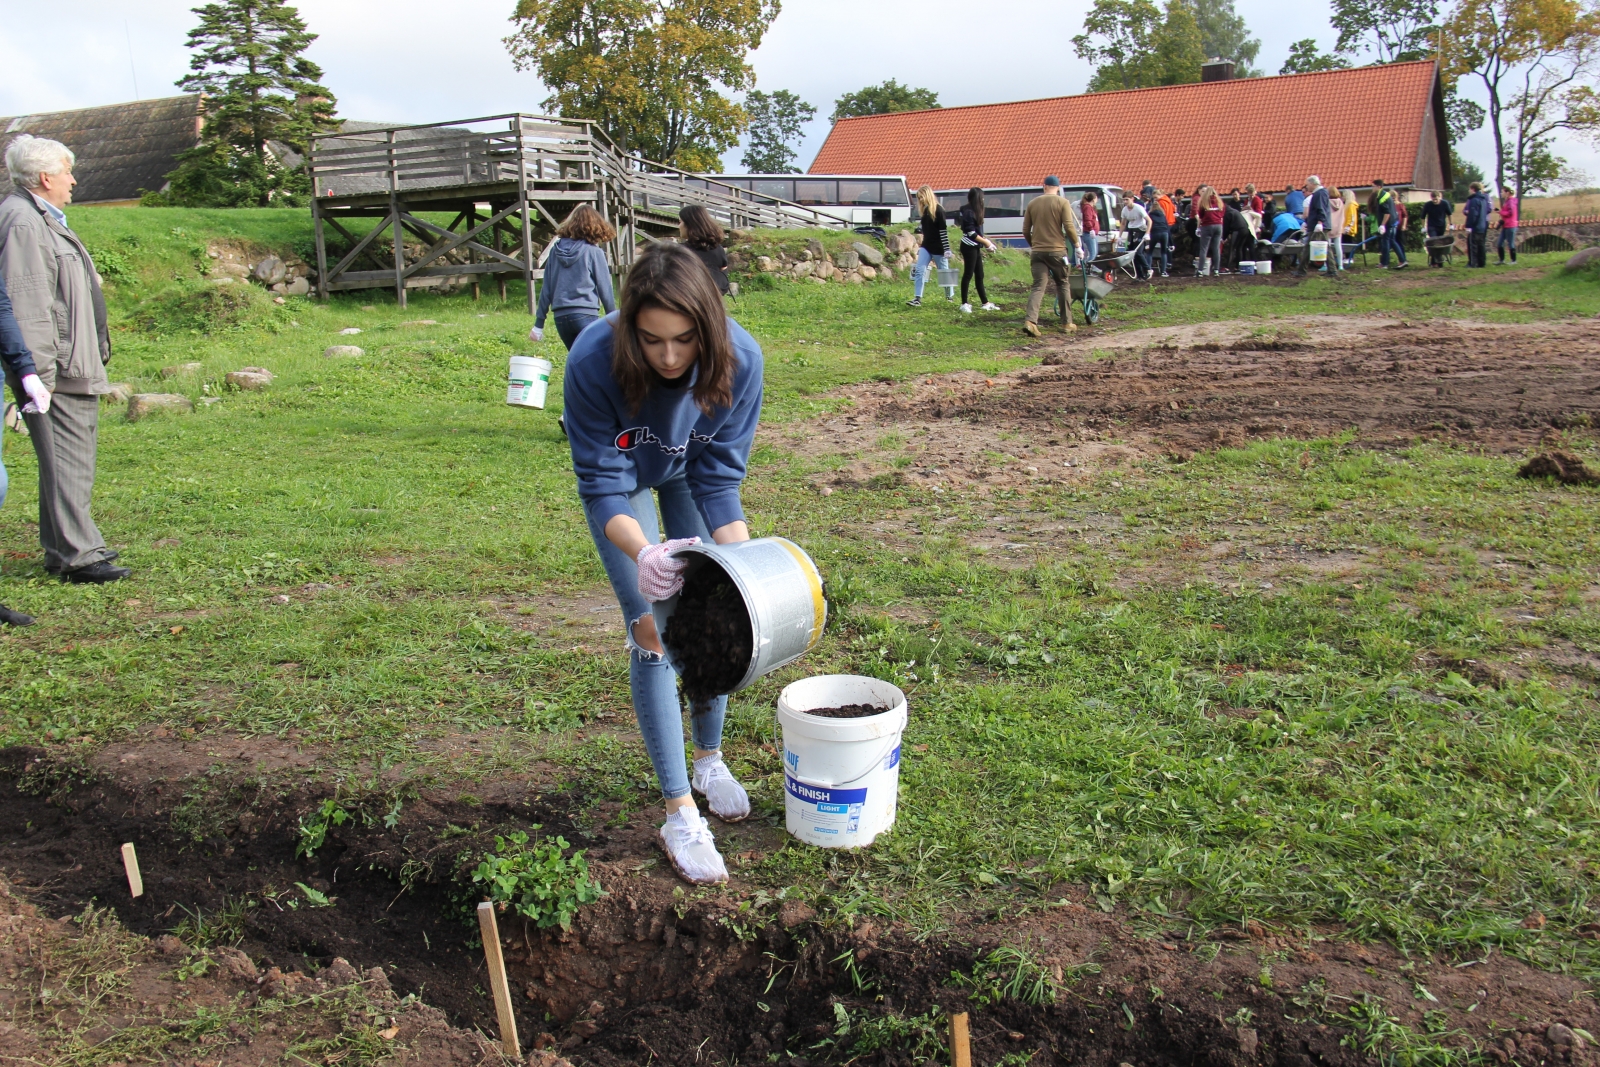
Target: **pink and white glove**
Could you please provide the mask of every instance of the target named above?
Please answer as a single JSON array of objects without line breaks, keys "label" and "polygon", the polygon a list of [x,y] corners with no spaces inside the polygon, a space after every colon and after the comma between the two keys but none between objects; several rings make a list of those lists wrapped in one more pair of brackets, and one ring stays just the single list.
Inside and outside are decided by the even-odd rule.
[{"label": "pink and white glove", "polygon": [[37,374],[30,374],[23,377],[21,382],[23,390],[29,398],[29,402],[23,407],[23,412],[44,414],[49,412],[52,397],[51,392],[45,387]]},{"label": "pink and white glove", "polygon": [[536,326],[530,329],[529,335],[529,339],[537,343],[543,341],[543,328]]},{"label": "pink and white glove", "polygon": [[636,558],[638,569],[638,588],[641,594],[652,603],[668,600],[682,589],[684,571],[688,565],[688,560],[674,557],[670,554],[678,549],[700,543],[699,537],[684,539],[673,539],[643,548]]}]

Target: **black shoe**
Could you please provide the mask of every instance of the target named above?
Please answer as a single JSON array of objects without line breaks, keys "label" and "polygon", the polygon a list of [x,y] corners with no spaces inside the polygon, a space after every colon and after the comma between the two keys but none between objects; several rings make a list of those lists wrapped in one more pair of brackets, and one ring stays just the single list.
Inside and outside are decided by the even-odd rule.
[{"label": "black shoe", "polygon": [[120,558],[120,553],[117,551],[108,549],[102,558],[102,562],[112,562]]},{"label": "black shoe", "polygon": [[0,625],[7,625],[15,627],[32,626],[36,620],[32,617],[0,605]]},{"label": "black shoe", "polygon": [[75,584],[103,584],[124,579],[131,575],[131,568],[117,567],[106,561],[102,560],[83,567],[63,572],[62,579]]},{"label": "black shoe", "polygon": [[912,307],[919,307],[923,305],[920,297],[915,297],[907,301],[907,306]]}]

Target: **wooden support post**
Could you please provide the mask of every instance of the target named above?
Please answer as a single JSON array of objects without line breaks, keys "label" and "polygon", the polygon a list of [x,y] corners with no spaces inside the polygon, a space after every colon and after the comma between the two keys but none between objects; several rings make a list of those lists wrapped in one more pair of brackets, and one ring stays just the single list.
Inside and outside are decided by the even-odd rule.
[{"label": "wooden support post", "polygon": [[951,1067],[971,1067],[972,1063],[971,1058],[969,1028],[969,1014],[964,1012],[950,1014],[949,1021]]},{"label": "wooden support post", "polygon": [[478,904],[477,913],[490,981],[501,1034],[503,1051],[515,1060],[520,1060],[520,1044],[498,931],[494,903],[485,901]]},{"label": "wooden support post", "polygon": [[317,273],[317,293],[320,300],[325,301],[329,298],[325,229],[323,215],[320,205],[314,195],[312,205]]},{"label": "wooden support post", "polygon": [[387,134],[389,162],[388,172],[390,197],[391,231],[394,249],[394,270],[398,306],[403,309],[407,306],[404,273],[405,268],[404,251],[404,231],[402,223],[402,209],[398,194],[399,190],[398,165],[395,156],[395,132],[391,130]]},{"label": "wooden support post", "polygon": [[514,127],[517,140],[518,178],[518,197],[521,210],[521,221],[522,255],[527,293],[528,310],[531,317],[536,311],[537,299],[533,274],[535,267],[533,248],[531,211],[528,193],[528,171],[526,157],[526,148],[523,133],[522,118],[520,114],[514,120]]},{"label": "wooden support post", "polygon": [[129,885],[131,896],[137,898],[143,895],[144,889],[135,846],[131,841],[121,846],[121,854],[126,875]]}]

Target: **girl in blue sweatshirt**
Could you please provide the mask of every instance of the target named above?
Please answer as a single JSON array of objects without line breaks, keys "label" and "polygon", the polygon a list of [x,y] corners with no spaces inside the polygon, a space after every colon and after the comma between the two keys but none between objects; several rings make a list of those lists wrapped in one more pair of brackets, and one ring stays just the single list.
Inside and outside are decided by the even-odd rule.
[{"label": "girl in blue sweatshirt", "polygon": [[536,323],[529,335],[533,341],[542,341],[546,316],[553,311],[557,333],[569,352],[581,331],[599,318],[599,306],[609,313],[616,309],[606,254],[602,246],[615,238],[615,231],[595,209],[585,204],[579,204],[557,230],[557,240],[546,259],[536,312]]},{"label": "girl in blue sweatshirt", "polygon": [[580,493],[591,533],[628,625],[631,693],[638,723],[665,801],[667,818],[660,834],[668,856],[683,877],[698,884],[727,881],[727,870],[693,796],[705,795],[711,812],[729,823],[749,815],[749,797],[724,764],[720,750],[726,696],[692,708],[694,759],[692,779],[685,759],[683,726],[675,673],[665,659],[650,606],[678,592],[685,564],[669,553],[699,538],[726,544],[750,539],[739,495],[761,408],[763,360],[759,346],[727,313],[710,273],[690,248],[660,242],[645,250],[628,274],[619,309],[583,332],[569,354],[564,377],[564,416]]}]

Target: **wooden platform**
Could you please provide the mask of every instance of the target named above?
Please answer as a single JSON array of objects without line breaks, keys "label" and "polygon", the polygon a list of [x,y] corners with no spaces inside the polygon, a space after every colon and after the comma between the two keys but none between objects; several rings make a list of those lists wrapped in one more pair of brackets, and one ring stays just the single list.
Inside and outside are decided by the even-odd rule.
[{"label": "wooden platform", "polygon": [[[318,296],[325,299],[334,291],[394,286],[400,306],[406,306],[406,289],[438,285],[441,279],[470,279],[476,295],[481,277],[494,277],[504,298],[506,276],[520,274],[526,281],[530,314],[536,305],[535,281],[542,277],[542,256],[560,222],[580,202],[594,206],[619,232],[606,251],[616,275],[626,273],[639,240],[675,235],[682,206],[697,202],[731,228],[813,226],[842,229],[843,222],[802,205],[774,199],[621,153],[591,122],[513,114],[422,126],[351,128],[315,137],[306,161],[312,182]],[[358,238],[351,221],[376,218],[377,224]],[[344,251],[330,263],[329,237],[343,238]],[[388,233],[388,247],[377,244]]]}]

